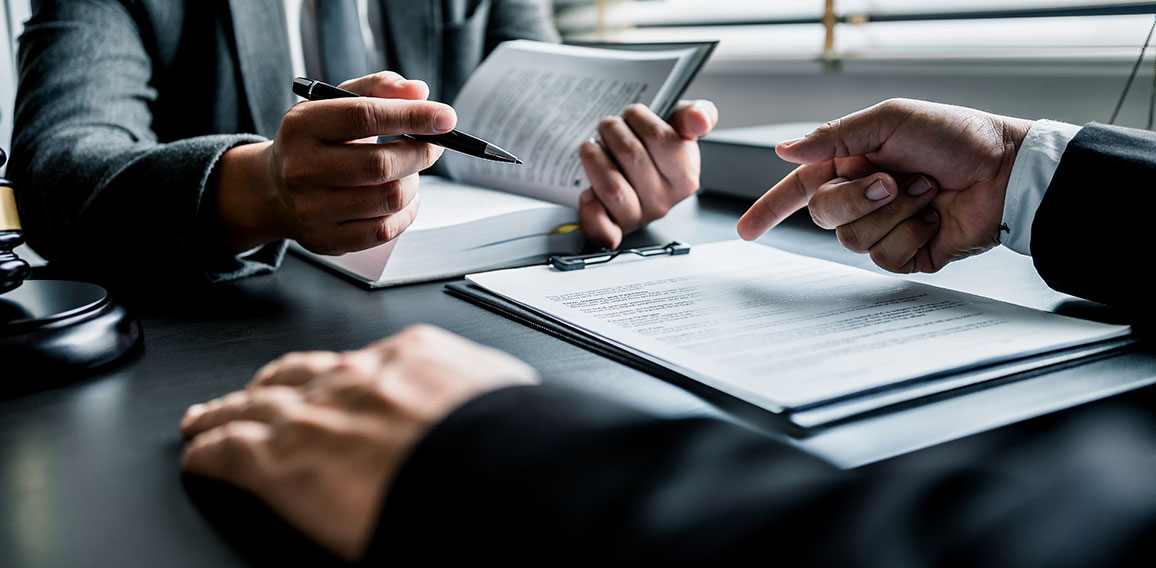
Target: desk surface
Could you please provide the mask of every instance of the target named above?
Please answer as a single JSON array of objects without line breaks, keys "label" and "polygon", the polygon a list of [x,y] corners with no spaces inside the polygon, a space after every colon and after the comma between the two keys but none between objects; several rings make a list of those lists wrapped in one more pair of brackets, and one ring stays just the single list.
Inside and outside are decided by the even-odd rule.
[{"label": "desk surface", "polygon": [[[717,412],[688,392],[442,293],[444,281],[370,292],[292,256],[277,273],[205,289],[149,294],[128,299],[144,323],[145,347],[125,362],[77,384],[0,400],[0,566],[113,566],[162,565],[221,566],[261,564],[262,560],[324,558],[243,496],[217,487],[202,488],[181,478],[177,467],[182,444],[176,425],[187,406],[242,387],[258,367],[286,351],[312,349],[345,350],[359,347],[416,322],[432,323],[509,352],[537,366],[545,380],[621,399],[667,416]],[[990,260],[974,259],[970,270],[948,270],[931,281],[1048,309],[1062,305],[1066,298],[1045,288],[1025,260],[995,252]],[[677,239],[696,244],[734,238],[734,222],[745,206],[717,198],[702,197],[685,202],[650,230],[633,239],[639,244]],[[906,455],[897,460],[975,459],[987,448],[1080,413],[1081,408]],[[798,218],[771,232],[764,241],[785,249],[863,266],[869,259],[841,250],[831,235]],[[1096,404],[1149,406],[1149,389]],[[1016,273],[993,287],[987,271],[986,262]],[[271,536],[243,546],[239,538],[259,526]]]}]

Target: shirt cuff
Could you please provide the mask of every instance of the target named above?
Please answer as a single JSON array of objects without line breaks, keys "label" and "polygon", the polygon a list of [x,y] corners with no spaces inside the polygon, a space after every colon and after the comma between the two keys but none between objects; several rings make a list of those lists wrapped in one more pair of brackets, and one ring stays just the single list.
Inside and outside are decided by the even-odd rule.
[{"label": "shirt cuff", "polygon": [[1017,154],[1007,187],[999,236],[1001,244],[1021,254],[1030,255],[1031,229],[1034,217],[1069,142],[1081,130],[1080,126],[1048,120],[1037,120],[1030,129]]}]

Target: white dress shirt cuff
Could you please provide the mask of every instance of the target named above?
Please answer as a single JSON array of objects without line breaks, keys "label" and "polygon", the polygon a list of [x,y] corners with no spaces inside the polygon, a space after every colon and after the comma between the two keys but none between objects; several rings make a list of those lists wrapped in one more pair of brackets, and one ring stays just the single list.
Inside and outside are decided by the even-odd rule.
[{"label": "white dress shirt cuff", "polygon": [[1035,215],[1069,142],[1081,130],[1080,126],[1048,120],[1037,120],[1030,129],[1017,154],[1006,191],[1000,235],[1001,244],[1024,255],[1030,255],[1031,230]]}]

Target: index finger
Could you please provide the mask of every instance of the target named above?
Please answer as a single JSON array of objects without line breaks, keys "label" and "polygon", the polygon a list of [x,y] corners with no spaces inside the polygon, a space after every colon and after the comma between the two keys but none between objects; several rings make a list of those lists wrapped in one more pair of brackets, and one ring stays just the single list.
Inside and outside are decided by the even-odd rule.
[{"label": "index finger", "polygon": [[421,100],[389,99],[370,97],[350,98],[303,102],[294,107],[302,124],[317,139],[327,142],[343,142],[376,136],[391,136],[405,134],[436,134],[450,131],[456,124],[457,117],[453,108],[443,103]]},{"label": "index finger", "polygon": [[834,160],[798,167],[759,198],[738,221],[737,229],[740,237],[746,240],[754,240],[781,222],[794,212],[806,206],[819,187],[837,177]]}]

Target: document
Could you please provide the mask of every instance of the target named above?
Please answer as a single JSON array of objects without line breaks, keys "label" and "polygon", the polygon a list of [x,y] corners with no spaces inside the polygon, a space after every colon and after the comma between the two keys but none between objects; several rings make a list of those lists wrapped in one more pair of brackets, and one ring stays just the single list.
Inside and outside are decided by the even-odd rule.
[{"label": "document", "polygon": [[631,103],[647,104],[659,116],[666,116],[713,49],[715,42],[624,45],[620,44],[592,47],[517,40],[501,43],[468,79],[453,104],[459,116],[458,128],[493,142],[524,160],[520,165],[483,160],[453,151],[442,155],[450,179],[423,175],[419,192],[423,199],[414,224],[395,240],[373,248],[337,256],[317,255],[295,246],[295,252],[375,288],[459,276],[469,272],[543,261],[550,253],[573,253],[582,247],[583,235],[578,226],[578,195],[589,186],[577,151],[581,142],[595,135],[599,119],[619,114]]},{"label": "document", "polygon": [[453,104],[460,118],[459,128],[497,143],[523,160],[520,168],[449,153],[443,157],[453,179],[477,185],[492,187],[576,208],[579,193],[589,186],[578,156],[578,144],[596,134],[596,125],[602,117],[619,115],[631,103],[645,104],[661,117],[669,113],[688,82],[697,71],[713,44],[685,44],[677,48],[638,51],[554,44],[520,40],[503,43],[474,72]]},{"label": "document", "polygon": [[[695,247],[685,256],[628,258],[568,273],[540,266],[467,275],[470,282],[540,316],[629,351],[704,384],[774,412],[804,409],[975,369],[1128,336],[1131,328],[1076,319],[777,250],[757,243],[731,241]],[[994,374],[972,373],[981,380],[992,380]]]}]

